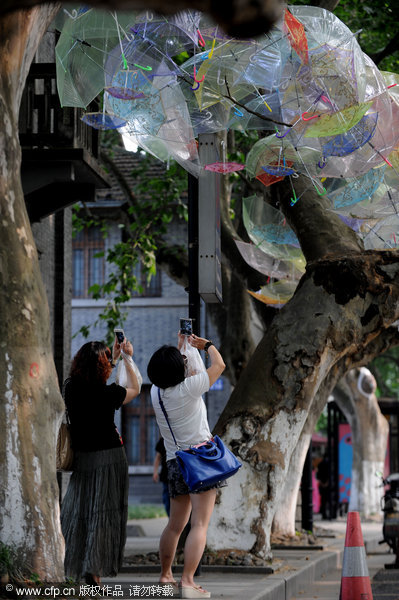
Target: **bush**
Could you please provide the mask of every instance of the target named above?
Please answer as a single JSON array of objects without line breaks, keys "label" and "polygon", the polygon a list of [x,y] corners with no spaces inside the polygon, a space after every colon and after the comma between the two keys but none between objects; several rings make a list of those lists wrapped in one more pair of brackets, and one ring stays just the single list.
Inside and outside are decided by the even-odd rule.
[{"label": "bush", "polygon": [[27,574],[31,572],[31,566],[26,563],[21,557],[17,550],[14,546],[6,544],[0,541],[0,577],[8,576],[13,581],[20,581],[24,579]]},{"label": "bush", "polygon": [[154,518],[163,517],[167,516],[164,507],[161,505],[140,504],[136,505],[130,505],[128,508],[128,519],[137,519]]}]

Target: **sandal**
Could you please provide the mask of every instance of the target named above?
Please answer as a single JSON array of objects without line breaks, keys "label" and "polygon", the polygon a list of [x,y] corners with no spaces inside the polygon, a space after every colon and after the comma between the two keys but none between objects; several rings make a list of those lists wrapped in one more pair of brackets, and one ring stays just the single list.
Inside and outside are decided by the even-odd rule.
[{"label": "sandal", "polygon": [[96,581],[96,580],[93,575],[94,574],[88,573],[86,573],[84,577],[86,584],[92,585],[95,586],[100,586],[100,581]]},{"label": "sandal", "polygon": [[171,585],[176,588],[180,587],[179,586],[178,582],[174,580],[170,581],[158,581],[159,585]]},{"label": "sandal", "polygon": [[207,598],[211,598],[211,593],[206,590],[200,586],[195,585],[193,586],[184,586],[180,584],[181,596],[182,599],[190,599]]}]

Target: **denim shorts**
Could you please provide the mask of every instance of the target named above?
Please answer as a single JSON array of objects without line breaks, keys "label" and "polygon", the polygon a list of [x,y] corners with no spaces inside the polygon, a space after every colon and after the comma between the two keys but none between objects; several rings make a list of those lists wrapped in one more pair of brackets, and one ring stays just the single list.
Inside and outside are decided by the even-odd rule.
[{"label": "denim shorts", "polygon": [[187,485],[184,480],[180,469],[176,459],[172,459],[167,461],[168,476],[168,484],[169,494],[172,499],[179,495],[196,494],[213,489],[218,489],[227,486],[226,480],[221,481],[216,483],[209,486],[206,486],[196,491],[190,491]]}]

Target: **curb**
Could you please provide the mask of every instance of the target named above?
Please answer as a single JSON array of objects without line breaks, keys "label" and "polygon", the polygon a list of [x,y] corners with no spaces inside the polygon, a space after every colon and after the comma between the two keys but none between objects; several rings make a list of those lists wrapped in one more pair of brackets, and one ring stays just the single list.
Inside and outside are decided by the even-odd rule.
[{"label": "curb", "polygon": [[338,568],[343,554],[343,550],[335,550],[333,551],[324,551],[322,556],[311,555],[310,559],[298,561],[298,569],[295,571],[284,576],[277,574],[273,575],[268,578],[274,584],[270,589],[266,589],[251,600],[289,600],[309,587],[317,580],[330,571]]},{"label": "curb", "polygon": [[[264,586],[263,590],[251,598],[251,600],[289,600],[295,595],[302,591],[331,570],[338,568],[344,551],[339,549],[331,551],[324,551],[318,556],[312,552],[308,560],[305,558],[298,561],[298,568],[284,576],[277,573],[272,575],[274,569],[267,567],[254,567],[219,565],[203,565],[201,568],[202,573],[233,573],[246,575],[255,574],[261,574],[268,575],[265,579],[263,584]],[[126,565],[121,568],[120,573],[159,573],[159,565],[142,565],[132,566]],[[178,565],[173,568],[176,573],[182,573],[182,565]]]},{"label": "curb", "polygon": [[[249,600],[289,600],[301,594],[318,580],[331,571],[341,568],[344,551],[344,540],[336,540],[337,543],[327,548],[315,552],[313,548],[308,548],[306,554],[296,558],[291,551],[286,553],[283,559],[286,564],[282,567],[288,570],[273,573],[273,568],[267,567],[255,567],[220,565],[201,565],[202,574],[218,573],[225,574],[231,573],[242,574],[245,578],[252,574],[264,575],[259,583],[262,589],[251,596]],[[120,573],[159,573],[159,565],[125,565],[121,568]],[[367,553],[372,554],[379,546],[378,542],[381,536],[378,534],[370,537],[363,542]],[[182,570],[182,565],[178,565],[173,568],[179,574]],[[281,553],[286,551],[278,549],[279,554],[278,558],[282,558]]]},{"label": "curb", "polygon": [[[225,573],[248,574],[260,574],[271,575],[274,573],[274,569],[270,567],[252,566],[254,567],[237,565],[201,565],[201,573]],[[133,573],[131,574],[159,573],[160,569],[160,565],[124,565],[120,568],[119,573]],[[183,565],[173,565],[173,572],[181,574],[183,570]]]}]

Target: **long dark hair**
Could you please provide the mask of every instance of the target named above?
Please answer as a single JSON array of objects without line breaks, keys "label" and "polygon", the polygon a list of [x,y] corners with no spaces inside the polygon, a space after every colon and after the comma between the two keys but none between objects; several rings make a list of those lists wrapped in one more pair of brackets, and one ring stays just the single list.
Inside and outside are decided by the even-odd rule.
[{"label": "long dark hair", "polygon": [[163,389],[174,386],[182,382],[185,378],[185,366],[183,357],[179,350],[175,347],[165,345],[160,348],[152,355],[147,368],[147,373],[150,380],[154,385]]},{"label": "long dark hair", "polygon": [[110,363],[111,357],[111,350],[102,342],[95,341],[84,344],[78,351],[73,359],[70,371],[70,377],[81,379],[88,383],[105,383],[112,372],[112,368]]}]

